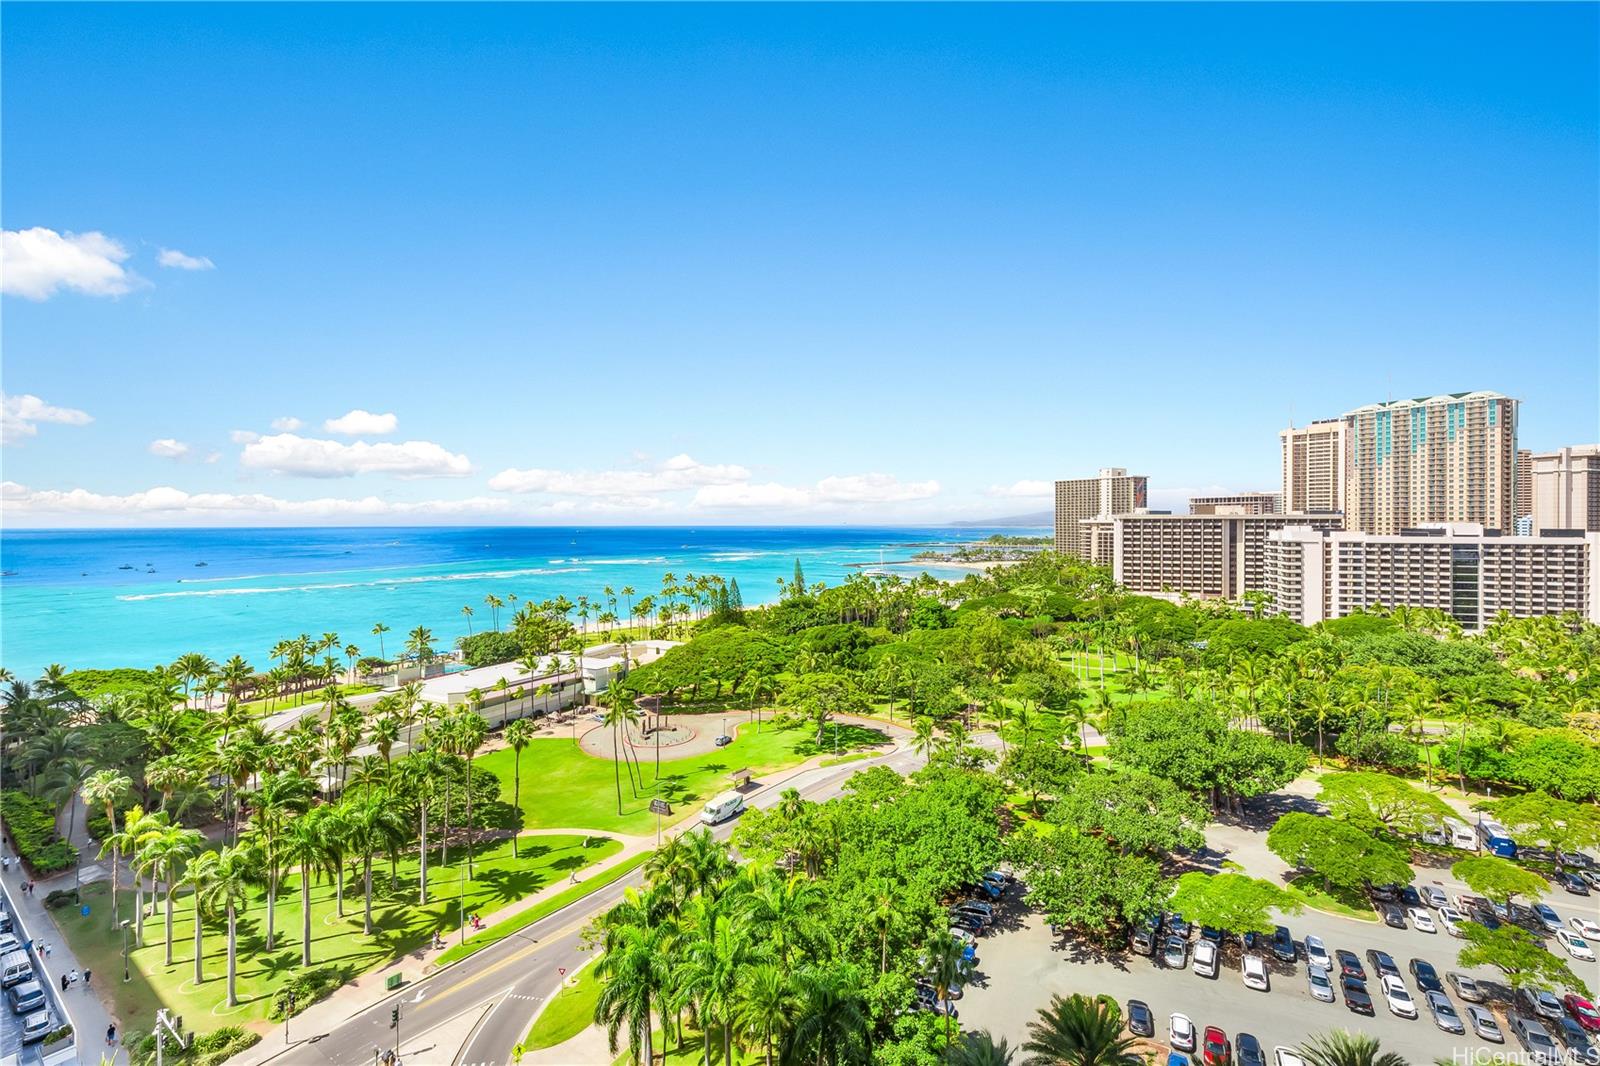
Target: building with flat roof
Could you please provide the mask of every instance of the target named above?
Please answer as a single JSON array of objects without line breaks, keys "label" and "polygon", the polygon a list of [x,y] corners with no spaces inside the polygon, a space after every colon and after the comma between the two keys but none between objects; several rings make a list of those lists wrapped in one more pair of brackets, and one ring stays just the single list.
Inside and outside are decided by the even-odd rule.
[{"label": "building with flat roof", "polygon": [[[1533,514],[1533,502],[1534,498],[1532,468],[1533,453],[1529,450],[1520,448],[1516,451],[1513,517],[1518,521]],[[1520,530],[1518,535],[1527,535]]]},{"label": "building with flat roof", "polygon": [[1347,529],[1384,535],[1437,522],[1476,522],[1491,530],[1514,531],[1515,480],[1518,401],[1494,392],[1478,391],[1370,404],[1345,414],[1344,508]]},{"label": "building with flat roof", "polygon": [[1237,600],[1247,591],[1261,589],[1264,583],[1264,554],[1267,534],[1292,524],[1321,529],[1341,529],[1340,515],[1232,515],[1214,514],[1160,515],[1148,514],[1101,517],[1083,523],[1099,557],[1092,560],[1112,567],[1114,580],[1128,589],[1141,594]]},{"label": "building with flat roof", "polygon": [[1536,532],[1555,529],[1577,529],[1591,532],[1600,531],[1600,444],[1560,448],[1555,452],[1533,455],[1531,485],[1533,528]]},{"label": "building with flat roof", "polygon": [[1263,588],[1272,598],[1269,610],[1306,625],[1346,616],[1375,605],[1435,608],[1453,617],[1468,631],[1479,631],[1502,612],[1517,618],[1576,612],[1593,623],[1600,620],[1600,532],[1521,536],[1502,535],[1477,523],[1439,523],[1391,534],[1333,531],[1293,525],[1268,534],[1265,547]]},{"label": "building with flat roof", "polygon": [[1129,475],[1125,468],[1102,468],[1096,477],[1055,481],[1055,548],[1057,552],[1087,558],[1090,552],[1082,537],[1081,521],[1091,518],[1136,512],[1148,507],[1148,477],[1141,475]]},{"label": "building with flat roof", "polygon": [[1342,418],[1315,421],[1304,427],[1290,427],[1280,432],[1282,483],[1279,513],[1319,513],[1343,511],[1345,490],[1346,424]]},{"label": "building with flat roof", "polygon": [[1277,492],[1244,492],[1231,494],[1190,497],[1189,514],[1201,514],[1258,515],[1283,513],[1282,496]]}]

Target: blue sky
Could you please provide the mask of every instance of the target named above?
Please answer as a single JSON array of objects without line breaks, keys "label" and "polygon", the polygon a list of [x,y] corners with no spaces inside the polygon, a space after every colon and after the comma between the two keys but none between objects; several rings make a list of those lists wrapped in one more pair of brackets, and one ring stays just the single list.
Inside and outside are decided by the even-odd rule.
[{"label": "blue sky", "polygon": [[1493,388],[1524,399],[1522,443],[1539,449],[1598,438],[1597,6],[514,6],[4,5],[5,522],[18,525],[387,521],[916,522],[1044,510],[1043,481],[1119,464],[1150,475],[1155,504],[1180,504],[1188,490],[1276,487],[1278,428],[1392,396]]}]

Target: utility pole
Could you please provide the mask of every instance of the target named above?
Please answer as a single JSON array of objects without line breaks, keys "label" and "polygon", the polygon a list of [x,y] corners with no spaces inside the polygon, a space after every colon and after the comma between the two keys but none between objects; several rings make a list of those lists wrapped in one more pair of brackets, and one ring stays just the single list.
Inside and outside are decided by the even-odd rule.
[{"label": "utility pole", "polygon": [[154,1029],[156,1044],[156,1066],[164,1066],[164,1041],[168,1033],[177,1043],[180,1048],[187,1048],[188,1040],[182,1033],[181,1016],[173,1017],[167,1009],[163,1008],[157,1011]]}]

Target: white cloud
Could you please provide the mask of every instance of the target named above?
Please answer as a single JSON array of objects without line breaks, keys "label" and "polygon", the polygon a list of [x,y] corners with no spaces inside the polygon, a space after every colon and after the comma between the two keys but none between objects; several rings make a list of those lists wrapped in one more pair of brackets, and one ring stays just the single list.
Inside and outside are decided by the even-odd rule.
[{"label": "white cloud", "polygon": [[301,437],[288,432],[264,437],[245,446],[241,454],[241,463],[244,467],[298,476],[322,478],[345,477],[371,473],[386,474],[400,478],[463,477],[472,473],[471,463],[465,455],[450,452],[436,443],[424,441],[408,441],[401,443],[350,443]]},{"label": "white cloud", "polygon": [[44,227],[0,233],[0,291],[35,301],[46,300],[62,287],[95,296],[119,296],[145,282],[121,265],[131,254],[121,243],[97,231],[79,234],[58,232]]},{"label": "white cloud", "polygon": [[493,497],[407,502],[387,501],[377,497],[349,498],[328,497],[309,500],[288,500],[262,494],[192,493],[167,485],[124,495],[101,494],[82,489],[35,491],[13,481],[0,482],[0,500],[4,500],[7,516],[101,516],[112,519],[157,516],[162,521],[180,516],[211,520],[221,517],[244,521],[275,517],[299,519],[335,519],[368,517],[497,515],[509,512],[509,500]]},{"label": "white cloud", "polygon": [[1054,484],[1049,481],[1024,479],[1007,486],[991,486],[984,494],[991,497],[1010,498],[1048,498],[1054,495]]},{"label": "white cloud", "polygon": [[222,453],[214,450],[205,457],[204,462],[208,464],[216,464],[222,457]]},{"label": "white cloud", "polygon": [[150,454],[163,458],[178,459],[186,457],[191,450],[189,444],[170,438],[153,440],[148,447]]},{"label": "white cloud", "polygon": [[164,267],[192,271],[209,270],[214,269],[215,265],[208,257],[194,257],[174,249],[161,248],[159,252],[158,259],[159,264]]},{"label": "white cloud", "polygon": [[249,430],[232,430],[229,435],[229,440],[236,444],[250,444],[260,439],[260,434]]},{"label": "white cloud", "polygon": [[374,414],[361,409],[355,409],[338,418],[325,420],[324,427],[326,431],[346,436],[379,436],[393,433],[397,427],[398,419],[394,413]]},{"label": "white cloud", "polygon": [[81,426],[93,421],[92,416],[81,410],[54,406],[31,394],[9,395],[0,392],[0,442],[11,444],[37,435],[37,423],[46,423]]},{"label": "white cloud", "polygon": [[705,486],[740,483],[749,480],[750,470],[735,464],[703,464],[683,453],[668,459],[649,470],[570,472],[542,469],[507,469],[493,476],[488,486],[498,491],[522,493],[544,493],[590,497],[644,497],[651,494],[689,489]]},{"label": "white cloud", "polygon": [[777,483],[715,485],[699,489],[693,500],[694,506],[709,508],[768,508],[783,509],[852,507],[924,500],[937,495],[941,489],[938,481],[901,482],[891,475],[872,474],[824,477],[812,487],[787,486]]},{"label": "white cloud", "polygon": [[277,431],[291,433],[301,429],[304,423],[298,418],[291,416],[285,416],[273,420],[270,424],[271,428]]}]

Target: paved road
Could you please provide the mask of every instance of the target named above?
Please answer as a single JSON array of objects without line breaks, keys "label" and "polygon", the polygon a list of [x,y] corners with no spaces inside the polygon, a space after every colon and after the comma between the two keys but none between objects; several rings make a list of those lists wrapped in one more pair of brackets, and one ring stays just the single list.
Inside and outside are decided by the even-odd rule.
[{"label": "paved road", "polygon": [[[273,1062],[355,1066],[373,1063],[375,1048],[394,1048],[395,1036],[390,1024],[392,1006],[400,1005],[402,1057],[414,1066],[489,1063],[499,1066],[509,1060],[511,1049],[525,1035],[538,1005],[559,987],[561,969],[571,972],[591,957],[580,950],[580,933],[593,915],[613,905],[627,889],[642,883],[642,872],[635,872],[585,898],[581,903],[542,920],[339,1024],[330,1034],[294,1034],[296,1042]],[[844,781],[865,766],[883,764],[905,774],[918,767],[923,759],[909,750],[898,750],[880,759],[815,769],[753,793],[747,802],[756,808],[775,806],[784,788],[795,787],[808,799],[821,801],[840,794]],[[448,1057],[454,1048],[431,1048],[425,1033],[469,1011],[481,1011],[489,1007],[457,1057]],[[730,836],[737,821],[716,827],[717,837]]]}]

